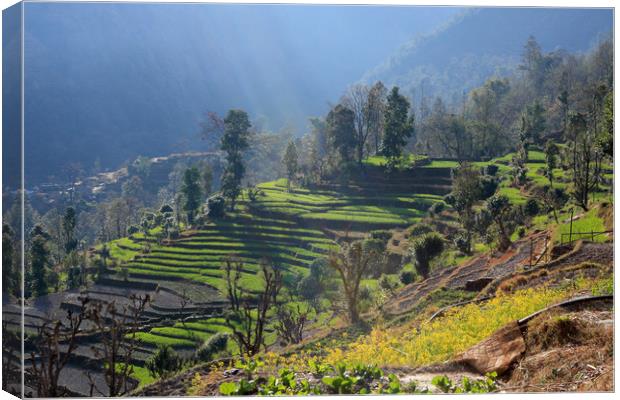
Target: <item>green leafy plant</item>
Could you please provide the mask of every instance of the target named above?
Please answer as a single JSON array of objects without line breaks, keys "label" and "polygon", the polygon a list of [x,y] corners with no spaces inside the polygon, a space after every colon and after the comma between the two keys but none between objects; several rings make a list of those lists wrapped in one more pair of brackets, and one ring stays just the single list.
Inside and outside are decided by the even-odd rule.
[{"label": "green leafy plant", "polygon": [[454,383],[446,375],[434,377],[431,383],[444,393],[486,393],[495,392],[497,389],[497,375],[496,371],[491,373],[487,373],[483,379],[477,379],[473,380],[466,377],[463,377],[460,383]]}]

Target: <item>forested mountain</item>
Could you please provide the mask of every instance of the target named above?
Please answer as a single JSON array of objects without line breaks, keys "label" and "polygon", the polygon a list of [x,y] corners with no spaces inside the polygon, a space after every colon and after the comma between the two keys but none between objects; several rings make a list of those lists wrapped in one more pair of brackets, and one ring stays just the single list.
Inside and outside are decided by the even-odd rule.
[{"label": "forested mountain", "polygon": [[504,8],[483,8],[467,10],[431,34],[420,36],[403,45],[400,50],[378,67],[368,72],[362,79],[367,82],[383,81],[386,86],[397,85],[417,103],[423,97],[441,96],[449,102],[461,102],[464,93],[482,84],[488,77],[509,75],[517,69],[523,50],[523,46],[529,36],[534,36],[544,51],[554,51],[583,52],[592,47],[598,39],[612,31],[613,18],[607,9],[559,9],[537,8],[510,9]]},{"label": "forested mountain", "polygon": [[31,4],[26,5],[25,83],[26,87],[26,143],[29,159],[38,161],[27,166],[28,182],[40,181],[59,171],[67,161],[81,161],[85,169],[92,167],[92,160],[98,157],[103,167],[117,168],[119,164],[140,154],[154,156],[198,147],[199,124],[206,110],[222,113],[231,108],[247,109],[256,126],[260,122],[265,129],[277,131],[289,125],[300,134],[307,126],[307,116],[327,113],[329,100],[336,100],[343,89],[373,66],[379,63],[411,36],[431,29],[459,9],[407,8],[405,12],[396,8],[291,6],[132,4]]},{"label": "forested mountain", "polygon": [[[385,81],[386,86],[398,83],[415,104],[419,104],[420,82],[424,81],[424,95],[441,94],[449,105],[453,94],[478,86],[496,72],[507,74],[514,69],[526,38],[532,33],[545,50],[560,48],[575,52],[588,49],[601,33],[611,31],[611,14],[601,10],[521,9],[485,9],[464,11],[455,8],[383,7],[267,7],[143,5],[89,5],[87,10],[75,4],[28,4],[25,8],[25,73],[26,177],[29,185],[63,177],[63,169],[69,162],[80,162],[87,172],[93,171],[93,159],[103,168],[113,168],[140,155],[155,156],[186,150],[201,150],[198,125],[207,109],[221,113],[233,107],[247,110],[256,128],[274,131],[286,128],[299,135],[308,130],[308,116],[324,115],[347,87],[361,78]],[[415,37],[420,37],[398,51],[399,46]],[[388,62],[370,72],[377,65],[397,52]],[[418,36],[436,30],[431,36]]]}]

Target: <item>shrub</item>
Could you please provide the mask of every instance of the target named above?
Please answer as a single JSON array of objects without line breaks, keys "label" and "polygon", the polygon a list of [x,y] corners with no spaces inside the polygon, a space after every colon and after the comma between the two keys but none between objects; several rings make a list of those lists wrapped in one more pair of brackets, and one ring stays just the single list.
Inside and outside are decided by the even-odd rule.
[{"label": "shrub", "polygon": [[484,176],[480,178],[480,200],[484,200],[494,195],[497,189],[498,185],[498,181],[494,177],[488,176]]},{"label": "shrub", "polygon": [[297,285],[297,292],[302,298],[311,302],[316,306],[320,297],[327,291],[334,289],[336,282],[333,278],[334,272],[329,266],[327,260],[324,258],[317,258],[310,264],[310,274],[304,278],[300,279]]},{"label": "shrub", "polygon": [[539,214],[540,212],[540,205],[538,201],[534,199],[530,198],[532,199],[528,199],[524,206],[524,212],[526,216],[533,217]]},{"label": "shrub", "polygon": [[486,166],[485,171],[485,175],[492,176],[496,176],[497,172],[498,172],[499,168],[496,164],[490,164]]},{"label": "shrub", "polygon": [[141,230],[136,225],[132,225],[128,227],[127,230],[128,235],[133,235],[139,232]]},{"label": "shrub", "polygon": [[414,257],[416,270],[419,274],[425,278],[427,278],[430,271],[430,261],[441,253],[444,248],[444,239],[438,234],[434,232],[431,232],[413,241],[411,248],[412,248],[412,256]]},{"label": "shrub", "polygon": [[370,238],[373,239],[380,240],[385,243],[386,246],[389,240],[392,236],[392,232],[388,230],[375,230],[370,232]]},{"label": "shrub", "polygon": [[248,199],[249,197],[250,202],[255,203],[258,198],[258,196],[264,196],[265,194],[261,189],[257,188],[254,186],[249,186],[247,189]]},{"label": "shrub", "polygon": [[221,218],[225,215],[225,197],[218,195],[210,197],[207,201],[207,216],[214,219]]},{"label": "shrub", "polygon": [[169,376],[181,368],[182,363],[181,359],[170,345],[160,345],[152,356],[145,362],[145,366],[151,375],[156,378],[164,378]]},{"label": "shrub", "polygon": [[380,277],[378,282],[380,287],[385,290],[387,290],[392,291],[398,287],[398,282],[388,275],[384,274],[383,273]]},{"label": "shrub", "polygon": [[360,301],[368,301],[372,299],[372,289],[367,285],[362,285],[364,286],[360,286],[359,291],[359,297],[358,297]]},{"label": "shrub", "polygon": [[321,295],[323,291],[323,287],[320,280],[316,277],[311,274],[304,277],[298,282],[297,289],[298,294],[305,300],[311,300]]},{"label": "shrub", "polygon": [[197,350],[195,355],[198,360],[205,362],[213,360],[214,355],[226,349],[230,335],[229,333],[219,332],[212,336],[201,345]]},{"label": "shrub", "polygon": [[412,226],[408,229],[408,233],[409,237],[414,237],[422,235],[429,233],[433,231],[431,227],[429,225],[425,224],[417,223]]},{"label": "shrub", "polygon": [[415,281],[416,275],[413,271],[402,271],[399,277],[400,280],[403,285],[407,285],[412,283]]},{"label": "shrub", "polygon": [[456,247],[460,252],[468,255],[471,254],[471,240],[469,236],[463,233],[461,233],[456,236],[454,240],[454,244]]},{"label": "shrub", "polygon": [[456,202],[456,197],[454,196],[455,195],[451,193],[444,196],[443,201],[447,204],[453,206]]},{"label": "shrub", "polygon": [[171,214],[174,212],[173,207],[167,204],[163,204],[159,211],[162,214]]},{"label": "shrub", "polygon": [[526,231],[525,227],[521,226],[519,226],[517,230],[517,234],[519,238],[523,238],[525,235]]},{"label": "shrub", "polygon": [[443,202],[435,202],[430,208],[430,213],[435,215],[441,213],[445,208],[445,203]]}]

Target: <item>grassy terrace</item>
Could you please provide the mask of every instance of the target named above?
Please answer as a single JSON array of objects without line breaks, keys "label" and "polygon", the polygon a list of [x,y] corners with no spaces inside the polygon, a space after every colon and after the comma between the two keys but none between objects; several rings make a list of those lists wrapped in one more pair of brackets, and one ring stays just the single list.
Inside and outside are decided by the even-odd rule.
[{"label": "grassy terrace", "polygon": [[[150,250],[143,254],[145,238],[140,234],[110,242],[110,253],[136,279],[152,279],[164,281],[190,280],[210,285],[221,290],[225,287],[221,269],[222,259],[229,255],[234,255],[244,262],[244,272],[241,281],[243,286],[250,290],[258,289],[255,277],[261,258],[267,258],[287,271],[290,277],[306,273],[313,260],[335,247],[326,230],[348,230],[368,232],[374,229],[386,229],[406,226],[419,221],[433,203],[441,200],[442,194],[431,194],[433,186],[444,191],[446,180],[446,169],[456,167],[456,161],[433,161],[420,168],[426,172],[419,174],[403,171],[389,180],[378,167],[368,167],[369,175],[377,185],[388,185],[390,190],[375,188],[363,179],[354,182],[352,190],[331,186],[311,189],[295,187],[289,192],[285,179],[259,184],[261,192],[255,201],[250,201],[244,192],[236,212],[221,220],[213,221],[199,230],[187,231],[171,244],[158,245],[150,238]],[[549,181],[544,175],[544,153],[530,150],[527,166],[529,180],[536,186],[548,185]],[[510,179],[503,179],[498,192],[507,196],[513,204],[522,205],[528,200],[528,194],[510,185]],[[514,153],[488,161],[472,163],[482,168],[492,164],[499,166],[498,175],[507,176],[511,169],[509,165]],[[555,172],[555,185],[567,188],[567,172],[557,168]],[[367,165],[381,165],[381,156],[368,159]],[[590,225],[582,228],[590,231]]]},{"label": "grassy terrace", "polygon": [[[277,181],[260,184],[259,187],[263,193],[250,207],[260,213],[278,214],[295,219],[301,222],[323,221],[327,228],[333,222],[379,225],[385,225],[386,228],[410,224],[419,220],[434,202],[441,200],[441,196],[432,194],[382,193],[378,191],[371,194],[357,195],[347,194],[335,191],[294,188],[289,192],[286,187],[286,179],[281,179]],[[403,185],[403,193],[407,186]]]}]

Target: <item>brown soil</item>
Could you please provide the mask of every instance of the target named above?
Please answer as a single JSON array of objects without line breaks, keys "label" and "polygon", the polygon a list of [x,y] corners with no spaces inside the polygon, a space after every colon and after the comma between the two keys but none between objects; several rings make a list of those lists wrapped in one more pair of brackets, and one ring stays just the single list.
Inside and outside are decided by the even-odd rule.
[{"label": "brown soil", "polygon": [[547,313],[531,321],[524,336],[527,344],[527,349],[523,357],[505,377],[503,390],[513,392],[613,391],[613,311],[586,311],[570,313]]},{"label": "brown soil", "polygon": [[462,265],[454,267],[441,269],[432,273],[426,280],[408,285],[402,288],[392,300],[384,308],[389,314],[396,315],[404,314],[412,309],[428,295],[435,290],[444,287],[452,289],[465,289],[468,281],[474,281],[486,278],[499,279],[509,276],[529,266],[531,253],[531,259],[536,260],[544,250],[546,232],[537,232],[516,242],[504,253],[498,253],[484,254],[476,257]]}]

